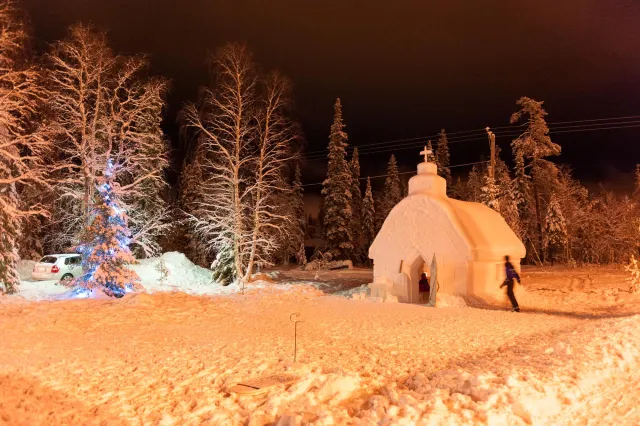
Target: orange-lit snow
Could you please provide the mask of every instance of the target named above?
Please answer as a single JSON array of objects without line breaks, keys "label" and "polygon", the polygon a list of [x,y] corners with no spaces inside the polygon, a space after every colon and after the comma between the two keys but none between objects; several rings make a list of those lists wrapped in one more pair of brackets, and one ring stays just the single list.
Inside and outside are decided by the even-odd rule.
[{"label": "orange-lit snow", "polygon": [[[0,309],[0,424],[181,424],[318,424],[445,425],[468,424],[514,425],[523,424],[566,424],[631,425],[640,423],[640,409],[634,409],[640,392],[640,314],[640,299],[628,293],[621,268],[564,269],[560,268],[525,268],[522,280],[528,291],[519,293],[523,313],[508,313],[507,305],[440,309],[329,296],[314,286],[294,282],[313,278],[314,272],[287,271],[279,275],[279,288],[249,288],[246,295],[200,296],[165,292],[129,295],[119,300],[80,300],[31,302],[6,296]],[[288,388],[274,388],[265,395],[241,397],[225,392],[235,380],[283,371],[299,373],[301,380]],[[320,272],[326,289],[333,281],[352,288],[371,279],[370,270]],[[300,312],[298,363],[293,363],[293,325],[288,319],[292,312]]]}]

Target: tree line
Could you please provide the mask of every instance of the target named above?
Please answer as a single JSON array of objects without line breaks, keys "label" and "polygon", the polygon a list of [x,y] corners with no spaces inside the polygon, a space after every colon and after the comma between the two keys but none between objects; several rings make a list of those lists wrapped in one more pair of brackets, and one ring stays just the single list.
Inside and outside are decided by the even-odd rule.
[{"label": "tree line", "polygon": [[[640,251],[640,164],[636,168],[633,193],[620,195],[602,189],[598,192],[590,192],[574,177],[569,166],[553,163],[547,158],[559,155],[562,148],[550,139],[543,102],[526,97],[517,100],[518,109],[510,118],[511,123],[523,123],[524,131],[511,142],[514,167],[509,168],[498,146],[493,172],[487,161],[472,166],[467,176],[460,176],[452,183],[447,135],[443,128],[440,132],[435,149],[435,162],[438,166],[438,172],[447,182],[447,193],[451,198],[482,203],[500,213],[514,232],[524,243],[527,249],[526,263],[541,264],[557,262],[570,264],[587,263],[596,264],[625,263]],[[354,148],[349,168],[346,153],[347,137],[343,130],[340,99],[335,106],[334,122],[329,143],[329,167],[327,177],[323,184],[324,201],[319,222],[307,236],[325,237],[325,250],[335,258],[350,258],[362,262],[366,261],[368,248],[391,209],[407,194],[407,183],[399,177],[396,159],[392,153],[388,164],[384,186],[380,191],[373,192],[368,178],[364,200],[360,194],[358,150]],[[427,149],[434,149],[429,140]]]},{"label": "tree line", "polygon": [[[151,74],[148,58],[143,55],[122,55],[112,50],[105,32],[83,24],[72,25],[64,38],[51,44],[43,53],[29,49],[29,29],[13,0],[0,1],[0,252],[0,289],[13,293],[20,282],[16,267],[19,258],[37,258],[46,253],[77,250],[95,239],[96,208],[111,204],[99,190],[108,177],[111,198],[117,198],[125,233],[120,236],[136,257],[154,256],[164,250],[179,250],[200,265],[212,268],[217,282],[247,281],[258,267],[291,262],[306,263],[304,238],[321,236],[325,243],[320,252],[366,264],[368,249],[389,212],[407,193],[407,180],[400,177],[395,157],[391,154],[383,189],[374,192],[369,178],[362,186],[358,150],[347,156],[348,141],[340,99],[336,100],[328,147],[328,172],[322,186],[323,202],[318,225],[311,223],[305,215],[299,155],[302,146],[299,126],[292,118],[292,84],[281,73],[261,71],[246,46],[230,43],[209,56],[210,85],[201,88],[198,100],[183,107],[179,115],[180,132],[189,147],[181,172],[176,198],[170,195],[166,174],[170,158],[169,142],[161,127],[169,81]],[[610,192],[591,193],[572,177],[571,169],[546,159],[560,153],[560,146],[551,141],[541,102],[522,97],[511,122],[526,120],[525,131],[511,143],[515,167],[509,168],[499,154],[492,174],[486,165],[473,167],[467,176],[453,183],[446,131],[442,129],[435,145],[435,160],[453,198],[481,202],[499,212],[527,246],[528,262],[607,263],[624,261],[639,249],[640,167],[636,173],[635,192],[624,197]]]}]

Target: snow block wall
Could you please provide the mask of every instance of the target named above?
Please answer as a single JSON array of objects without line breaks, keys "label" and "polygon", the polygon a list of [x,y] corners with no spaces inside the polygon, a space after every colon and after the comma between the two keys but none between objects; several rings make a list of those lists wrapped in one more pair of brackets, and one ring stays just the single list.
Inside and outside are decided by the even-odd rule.
[{"label": "snow block wall", "polygon": [[437,166],[432,163],[420,163],[418,167],[418,174],[409,180],[409,195],[391,210],[369,251],[369,256],[374,262],[374,281],[370,286],[373,297],[396,296],[401,302],[422,303],[421,296],[418,291],[418,282],[423,271],[430,275],[429,266],[435,254],[438,267],[439,292],[462,295],[487,295],[501,292],[499,287],[504,279],[504,256],[509,255],[515,267],[519,268],[520,259],[525,256],[525,247],[509,227],[499,213],[481,204],[450,199],[446,195],[446,181],[437,174]]}]

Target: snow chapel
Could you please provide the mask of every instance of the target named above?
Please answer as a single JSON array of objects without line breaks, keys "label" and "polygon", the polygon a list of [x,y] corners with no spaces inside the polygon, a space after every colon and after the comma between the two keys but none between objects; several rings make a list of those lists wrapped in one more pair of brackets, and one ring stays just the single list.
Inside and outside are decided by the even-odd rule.
[{"label": "snow chapel", "polygon": [[520,261],[526,254],[525,247],[499,213],[480,203],[460,201],[446,197],[446,180],[437,174],[437,167],[429,158],[432,152],[426,149],[422,153],[426,160],[418,165],[417,174],[410,179],[408,196],[395,206],[389,214],[369,250],[369,255],[374,265],[374,282],[369,285],[372,297],[396,297],[400,302],[413,303],[425,303],[419,292],[420,273],[426,272],[431,282],[430,267],[435,254],[437,274],[438,292],[461,295],[494,296],[504,292],[499,287],[505,278],[504,257],[508,254],[515,268],[520,271]]}]

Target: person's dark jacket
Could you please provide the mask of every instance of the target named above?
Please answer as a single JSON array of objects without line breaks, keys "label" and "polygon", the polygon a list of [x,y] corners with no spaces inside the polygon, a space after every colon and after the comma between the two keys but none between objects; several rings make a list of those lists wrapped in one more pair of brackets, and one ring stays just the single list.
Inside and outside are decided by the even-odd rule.
[{"label": "person's dark jacket", "polygon": [[419,282],[419,291],[422,293],[426,292],[430,292],[430,287],[429,282],[427,278],[422,278]]},{"label": "person's dark jacket", "polygon": [[506,272],[506,279],[501,286],[502,287],[506,285],[513,285],[513,281],[515,278],[519,284],[521,281],[521,279],[519,275],[516,271],[513,266],[510,262],[506,262],[505,264]]}]

